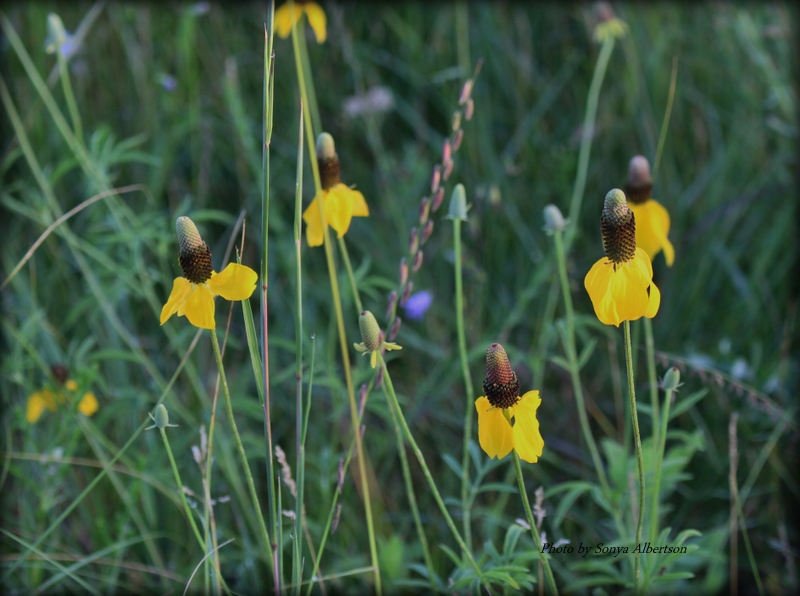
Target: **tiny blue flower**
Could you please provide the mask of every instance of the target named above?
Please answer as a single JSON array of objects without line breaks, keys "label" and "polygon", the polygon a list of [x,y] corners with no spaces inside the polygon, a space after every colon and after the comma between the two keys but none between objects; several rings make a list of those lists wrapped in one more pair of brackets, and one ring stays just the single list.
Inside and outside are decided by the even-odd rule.
[{"label": "tiny blue flower", "polygon": [[177,87],[177,80],[171,75],[164,73],[162,73],[159,78],[160,79],[160,83],[163,89],[168,92],[173,92]]},{"label": "tiny blue flower", "polygon": [[433,297],[431,292],[427,291],[421,291],[412,295],[406,302],[403,307],[407,318],[418,321],[422,319],[432,303]]}]

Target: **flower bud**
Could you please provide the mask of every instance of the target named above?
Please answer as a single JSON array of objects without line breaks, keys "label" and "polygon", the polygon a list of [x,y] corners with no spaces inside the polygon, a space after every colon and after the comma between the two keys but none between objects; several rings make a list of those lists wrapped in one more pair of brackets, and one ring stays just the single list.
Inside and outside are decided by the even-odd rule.
[{"label": "flower bud", "polygon": [[428,220],[423,229],[421,235],[420,241],[420,245],[424,245],[430,237],[434,228],[434,224],[432,220]]},{"label": "flower bud", "polygon": [[648,160],[644,156],[638,155],[630,159],[627,180],[624,188],[627,200],[633,203],[642,203],[651,198],[651,193],[653,184]]},{"label": "flower bud", "polygon": [[156,426],[159,430],[163,430],[165,428],[169,425],[169,417],[168,412],[166,408],[163,404],[159,404],[156,408],[154,412],[153,419]]},{"label": "flower bud", "polygon": [[342,504],[338,502],[336,508],[332,522],[331,529],[331,534],[335,533],[338,528],[339,523],[341,518]]},{"label": "flower bud", "polygon": [[367,350],[371,351],[380,349],[383,342],[382,333],[378,324],[373,314],[369,311],[364,310],[359,317],[359,325],[362,341]]},{"label": "flower bud", "polygon": [[419,236],[417,227],[413,227],[409,235],[409,254],[415,255],[419,247]]},{"label": "flower bud", "polygon": [[439,208],[443,202],[445,194],[445,188],[440,186],[434,195],[431,207],[431,212],[436,212]]},{"label": "flower bud", "polygon": [[465,112],[465,118],[468,122],[472,119],[474,112],[474,102],[471,97],[466,103]]},{"label": "flower bud", "polygon": [[474,79],[470,78],[465,83],[461,91],[458,103],[459,105],[463,105],[470,99],[472,90],[474,85]]},{"label": "flower bud", "polygon": [[447,181],[452,173],[454,167],[454,163],[452,159],[451,159],[444,164],[444,169],[442,175],[442,180]]},{"label": "flower bud", "polygon": [[335,148],[334,138],[328,133],[324,132],[317,137],[316,144],[316,151],[320,177],[321,186],[323,190],[328,190],[340,182],[340,163]]},{"label": "flower bud", "polygon": [[340,496],[343,488],[344,480],[345,476],[344,475],[344,459],[340,459],[339,461],[337,477],[337,491]]},{"label": "flower bud", "polygon": [[460,147],[463,140],[464,134],[463,129],[458,129],[454,134],[453,141],[452,146],[453,144],[453,152],[457,152]]},{"label": "flower bud", "polygon": [[412,271],[417,272],[420,268],[422,264],[423,260],[423,250],[418,250],[414,257],[412,265]]},{"label": "flower bud", "polygon": [[632,260],[636,253],[635,228],[635,216],[628,206],[624,193],[618,189],[612,189],[605,197],[603,210],[601,214],[601,229],[604,249],[608,259],[617,264]]},{"label": "flower bud", "polygon": [[449,208],[448,215],[448,219],[467,221],[467,216],[466,193],[463,184],[459,183],[455,187],[452,193]]},{"label": "flower bud", "polygon": [[441,180],[441,164],[436,164],[433,170],[431,182],[431,192],[432,194],[437,192],[440,186]]},{"label": "flower bud", "polygon": [[390,293],[387,305],[386,314],[385,318],[389,319],[392,317],[398,297],[398,294],[396,290],[394,290]]},{"label": "flower bud", "polygon": [[682,385],[680,382],[680,370],[676,367],[671,367],[666,373],[663,380],[662,385],[663,389],[667,391],[677,391],[678,387]]},{"label": "flower bud", "polygon": [[404,286],[408,279],[409,272],[408,267],[407,260],[404,256],[400,261],[399,285]]},{"label": "flower bud", "polygon": [[452,121],[452,129],[454,132],[460,129],[462,116],[462,112],[459,110],[455,110]]},{"label": "flower bud", "polygon": [[564,218],[558,207],[552,204],[547,204],[544,209],[544,215],[545,225],[543,229],[549,234],[565,229],[566,223]]},{"label": "flower bud", "polygon": [[409,281],[406,285],[402,294],[400,301],[400,306],[404,306],[408,300],[413,290],[413,281]]},{"label": "flower bud", "polygon": [[443,145],[442,160],[442,164],[445,164],[445,168],[448,163],[452,160],[452,145],[451,141],[448,137],[444,142]]},{"label": "flower bud", "polygon": [[428,220],[430,213],[430,209],[431,201],[429,197],[424,197],[420,203],[419,214],[419,225],[424,226]]},{"label": "flower bud", "polygon": [[492,406],[505,409],[515,405],[519,400],[519,382],[511,367],[507,354],[502,345],[498,343],[492,343],[487,350],[486,357],[486,375],[483,386],[484,390],[489,401]]},{"label": "flower bud", "polygon": [[191,282],[197,284],[204,283],[211,277],[213,269],[210,250],[202,239],[196,226],[189,217],[181,216],[176,219],[176,228],[179,244],[179,261],[185,278]]},{"label": "flower bud", "polygon": [[388,336],[388,341],[394,341],[398,334],[402,323],[402,319],[400,317],[396,317],[393,323]]}]

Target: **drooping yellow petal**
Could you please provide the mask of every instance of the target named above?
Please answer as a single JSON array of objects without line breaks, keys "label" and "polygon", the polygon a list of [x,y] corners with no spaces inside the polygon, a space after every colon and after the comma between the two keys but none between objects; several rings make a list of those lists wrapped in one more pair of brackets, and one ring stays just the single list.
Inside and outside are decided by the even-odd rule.
[{"label": "drooping yellow petal", "polygon": [[670,223],[669,213],[661,204],[651,198],[643,203],[628,203],[636,219],[636,241],[638,246],[645,250],[652,261],[663,248],[667,265],[671,266],[674,260],[674,248],[668,238]]},{"label": "drooping yellow petal", "polygon": [[353,216],[365,217],[369,216],[369,210],[363,195],[361,192],[350,188],[345,185],[340,183],[334,187],[338,192],[347,198],[350,204],[351,211]]},{"label": "drooping yellow petal", "polygon": [[98,402],[95,396],[92,392],[88,392],[83,395],[81,400],[78,405],[78,408],[81,413],[86,416],[91,416],[97,411],[99,407]]},{"label": "drooping yellow petal", "polygon": [[26,419],[28,423],[33,424],[37,422],[46,408],[54,412],[57,407],[52,393],[48,388],[41,391],[35,392],[28,398],[26,406]]},{"label": "drooping yellow petal", "polygon": [[647,290],[651,283],[651,279],[642,274],[641,270],[632,263],[628,262],[618,266],[611,278],[610,290],[611,298],[615,305],[620,321],[628,320],[632,321],[640,318],[645,314],[649,301]]},{"label": "drooping yellow petal", "polygon": [[621,321],[617,312],[616,307],[611,298],[609,287],[611,283],[611,279],[614,274],[613,264],[604,257],[597,261],[592,267],[585,277],[584,284],[592,302],[597,317],[602,324],[619,326]]},{"label": "drooping yellow petal", "polygon": [[213,274],[207,283],[214,295],[222,296],[224,299],[232,301],[244,300],[250,297],[255,289],[258,276],[254,270],[246,266],[241,265],[237,263],[229,263],[221,273]]},{"label": "drooping yellow petal", "polygon": [[179,315],[185,315],[191,324],[199,328],[208,329],[215,329],[215,314],[214,295],[209,287],[205,284],[196,284],[185,301],[183,306],[178,312]]},{"label": "drooping yellow petal", "polygon": [[309,247],[322,246],[324,237],[322,221],[319,212],[318,202],[319,198],[315,197],[303,214],[303,219],[306,224],[306,237]]},{"label": "drooping yellow petal", "polygon": [[636,255],[631,264],[638,270],[642,278],[649,280],[649,293],[648,302],[643,315],[649,318],[653,318],[657,313],[660,306],[661,295],[659,290],[652,280],[653,274],[652,265],[649,258],[642,248],[637,247]]},{"label": "drooping yellow petal", "polygon": [[292,8],[287,2],[275,10],[274,19],[275,30],[279,37],[286,38],[291,34],[292,27],[299,17],[303,10],[302,6],[295,2]]},{"label": "drooping yellow petal", "polygon": [[68,390],[72,391],[76,391],[78,389],[78,385],[76,381],[72,379],[70,379],[66,381],[65,386]]},{"label": "drooping yellow petal", "polygon": [[496,457],[500,459],[509,454],[513,446],[512,427],[500,408],[493,407],[484,395],[478,398],[475,402],[478,419],[479,442],[481,447],[490,458]]},{"label": "drooping yellow petal", "polygon": [[342,238],[349,228],[353,213],[351,197],[348,195],[349,189],[342,184],[338,184],[327,191],[323,191],[325,194],[325,215],[327,222],[337,233],[337,238]]},{"label": "drooping yellow petal", "polygon": [[374,349],[371,353],[370,358],[370,364],[373,369],[376,367],[378,351]]},{"label": "drooping yellow petal", "polygon": [[177,312],[191,291],[191,282],[182,277],[177,277],[173,283],[173,288],[168,299],[161,312],[160,319],[160,324],[163,325],[171,316]]},{"label": "drooping yellow petal", "polygon": [[308,2],[305,6],[305,12],[308,18],[310,25],[314,31],[317,42],[320,44],[325,42],[327,37],[326,24],[326,16],[322,8],[316,2]]},{"label": "drooping yellow petal", "polygon": [[523,395],[518,403],[512,407],[514,414],[514,425],[512,429],[514,449],[522,460],[534,464],[542,454],[544,442],[539,429],[539,423],[536,416],[537,409],[542,402],[538,391],[529,391]]}]

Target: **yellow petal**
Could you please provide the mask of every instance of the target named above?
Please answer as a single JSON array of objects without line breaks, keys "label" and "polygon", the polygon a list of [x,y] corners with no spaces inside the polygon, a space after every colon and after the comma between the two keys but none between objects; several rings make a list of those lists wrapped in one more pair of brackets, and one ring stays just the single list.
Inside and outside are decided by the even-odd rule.
[{"label": "yellow petal", "polygon": [[614,272],[613,264],[604,257],[595,263],[585,277],[584,284],[592,302],[595,313],[601,323],[608,325],[614,325],[619,326],[621,321],[618,315],[609,290]]},{"label": "yellow petal", "polygon": [[668,238],[668,234],[670,227],[670,217],[668,211],[661,204],[656,201],[651,199],[647,203],[650,212],[651,226],[653,232],[659,241],[665,257],[668,266],[672,266],[675,256],[674,247]]},{"label": "yellow petal", "polygon": [[236,263],[229,263],[223,271],[212,276],[207,283],[214,295],[222,296],[224,299],[232,301],[244,300],[250,297],[255,289],[258,276],[256,272],[250,268]]},{"label": "yellow petal", "polygon": [[375,350],[371,352],[370,359],[371,368],[375,369],[376,365],[378,352]]},{"label": "yellow petal", "polygon": [[357,216],[364,217],[369,216],[369,210],[363,195],[361,192],[350,188],[345,185],[340,183],[334,187],[337,192],[346,197],[350,204],[350,208],[353,216]]},{"label": "yellow petal", "polygon": [[78,408],[81,413],[86,416],[91,416],[97,411],[99,407],[98,402],[95,396],[92,392],[86,392],[79,403]]},{"label": "yellow petal", "polygon": [[496,457],[500,459],[509,454],[513,446],[512,429],[510,424],[500,408],[494,408],[485,396],[477,398],[475,405],[478,416],[478,422],[479,442],[481,447],[490,458]]},{"label": "yellow petal", "polygon": [[324,237],[322,222],[319,212],[318,203],[319,198],[316,196],[307,209],[303,212],[303,219],[306,224],[306,237],[308,245],[311,247],[322,246]]},{"label": "yellow petal", "polygon": [[[627,262],[618,266],[611,278],[610,289],[610,297],[620,321],[628,320],[632,321],[641,318],[646,312],[649,301],[647,290],[651,283],[651,279],[641,271],[640,267],[631,262]],[[642,257],[637,257],[633,261],[638,261]]]},{"label": "yellow petal", "polygon": [[45,408],[55,412],[56,406],[51,390],[45,389],[29,396],[26,406],[26,419],[28,423],[32,424],[36,423],[41,416]]},{"label": "yellow petal", "polygon": [[310,25],[314,31],[317,42],[321,44],[325,42],[327,36],[326,25],[326,16],[322,8],[316,2],[310,2],[305,5],[305,12],[308,18]]},{"label": "yellow petal", "polygon": [[68,390],[72,391],[76,391],[78,389],[78,385],[77,382],[72,379],[70,379],[66,381],[65,386]]},{"label": "yellow petal", "polygon": [[171,316],[177,312],[191,291],[191,282],[182,277],[174,279],[173,288],[167,302],[162,309],[160,317],[160,324],[163,325]]},{"label": "yellow petal", "polygon": [[544,442],[539,429],[539,423],[536,416],[537,409],[542,402],[538,391],[529,391],[522,396],[520,400],[513,408],[515,421],[512,431],[514,449],[522,460],[534,464],[542,454]]},{"label": "yellow petal", "polygon": [[645,250],[651,261],[663,248],[668,267],[674,260],[674,249],[667,236],[670,228],[670,219],[667,210],[659,203],[652,198],[641,204],[628,203],[634,213],[636,224],[636,241],[638,246]]},{"label": "yellow petal", "polygon": [[291,9],[288,1],[276,10],[274,16],[274,22],[275,30],[279,37],[286,38],[290,35],[293,26],[296,22],[303,9],[299,4],[295,3]]},{"label": "yellow petal", "polygon": [[348,194],[349,190],[344,184],[338,184],[326,192],[324,201],[325,209],[325,215],[327,222],[337,233],[337,238],[342,238],[348,230],[353,214],[353,207],[351,198]]},{"label": "yellow petal", "polygon": [[183,308],[179,311],[179,315],[186,315],[191,324],[199,328],[208,329],[215,329],[215,308],[212,290],[205,284],[196,284],[185,301]]}]

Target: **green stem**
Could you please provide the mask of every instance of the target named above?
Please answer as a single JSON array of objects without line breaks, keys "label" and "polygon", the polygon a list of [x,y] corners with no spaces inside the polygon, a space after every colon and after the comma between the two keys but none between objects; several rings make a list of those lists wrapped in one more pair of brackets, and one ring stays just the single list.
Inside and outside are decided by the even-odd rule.
[{"label": "green stem", "polygon": [[62,87],[67,104],[68,109],[73,123],[74,134],[80,144],[83,144],[83,137],[82,124],[72,88],[67,65],[67,61],[59,47],[56,52],[58,65]]},{"label": "green stem", "polygon": [[578,169],[571,199],[569,217],[571,223],[567,230],[565,241],[566,246],[570,247],[578,227],[579,215],[585,189],[591,147],[600,91],[615,42],[614,37],[610,35],[602,44],[595,67],[587,98],[587,105],[582,130],[578,162]]},{"label": "green stem", "polygon": [[453,219],[455,291],[455,302],[459,353],[466,395],[462,452],[462,476],[461,480],[462,526],[467,547],[471,550],[472,545],[469,498],[469,472],[470,468],[469,447],[472,434],[474,389],[469,369],[464,320],[461,242],[461,219]]},{"label": "green stem", "polygon": [[362,303],[349,256],[349,253],[344,238],[338,238],[338,242],[343,261],[345,265],[346,270],[351,287],[353,298],[359,315],[363,310]]},{"label": "green stem", "polygon": [[555,230],[554,235],[559,274],[566,315],[566,339],[564,347],[570,364],[570,371],[580,424],[583,435],[589,449],[599,480],[605,493],[610,495],[610,489],[607,478],[597,446],[591,431],[585,405],[579,371],[575,337],[574,310],[569,287],[567,274],[565,249],[561,230]]},{"label": "green stem", "polygon": [[161,428],[159,430],[163,440],[168,456],[174,475],[179,495],[186,515],[197,540],[204,552],[207,552],[207,545],[196,524],[193,513],[187,502],[181,479],[166,433],[165,429]]},{"label": "green stem", "polygon": [[[261,510],[255,486],[241,438],[235,420],[229,390],[221,356],[219,344],[216,334],[216,331],[212,329],[211,334],[214,353],[220,376],[223,392],[225,399],[227,413],[233,432],[235,441],[241,460],[253,505],[258,519],[264,545],[268,552],[271,552],[271,543]],[[273,573],[277,573],[278,570],[273,569]]]},{"label": "green stem", "polygon": [[548,584],[552,594],[558,595],[558,591],[552,571],[548,561],[548,557],[544,550],[538,530],[534,519],[532,513],[522,473],[519,456],[515,450],[512,450],[514,460],[514,464],[520,493],[525,511],[528,524],[529,524],[534,543],[540,556],[539,560],[541,561]]},{"label": "green stem", "polygon": [[[360,482],[366,517],[372,567],[374,571],[376,593],[380,596],[382,592],[381,580],[371,503],[364,452],[359,426],[358,408],[356,403],[347,342],[335,264],[333,256],[330,234],[323,208],[323,201],[317,201],[323,229],[323,246],[325,253],[341,350],[352,424],[359,469]],[[310,106],[305,74],[301,57],[301,37],[295,25],[292,30],[292,39],[299,87],[304,105]],[[310,115],[311,109],[305,109],[304,114],[307,141],[310,155],[315,156],[314,133]],[[322,195],[321,183],[317,160],[312,157],[311,162],[317,197]]]},{"label": "green stem", "polygon": [[[637,546],[641,541],[644,516],[645,496],[645,483],[643,458],[639,426],[634,383],[633,365],[630,326],[630,321],[624,320],[625,345],[626,361],[631,412],[638,465],[639,485],[638,519],[637,523],[636,540]],[[634,593],[637,593],[640,576],[640,556],[637,551],[634,555],[635,559],[634,574]]]},{"label": "green stem", "polygon": [[[435,581],[435,573],[427,539],[420,516],[404,443],[401,426],[400,427],[394,407],[390,403],[388,408],[392,421],[393,428],[395,432],[398,452],[401,460],[401,465],[406,491],[419,540],[423,551],[423,556],[428,573],[428,578],[432,589],[435,591],[437,587]],[[384,395],[387,391],[384,387]]]},{"label": "green stem", "polygon": [[659,435],[660,423],[660,408],[658,396],[658,388],[654,350],[654,339],[651,319],[644,317],[645,340],[648,378],[652,413],[653,445],[660,445]]},{"label": "green stem", "polygon": [[427,465],[423,454],[415,440],[408,426],[399,403],[397,399],[387,367],[382,355],[378,353],[378,358],[383,369],[386,392],[395,410],[408,442],[418,460],[435,499],[456,541],[478,577],[482,578],[481,569],[477,564],[455,525],[448,511]]}]

